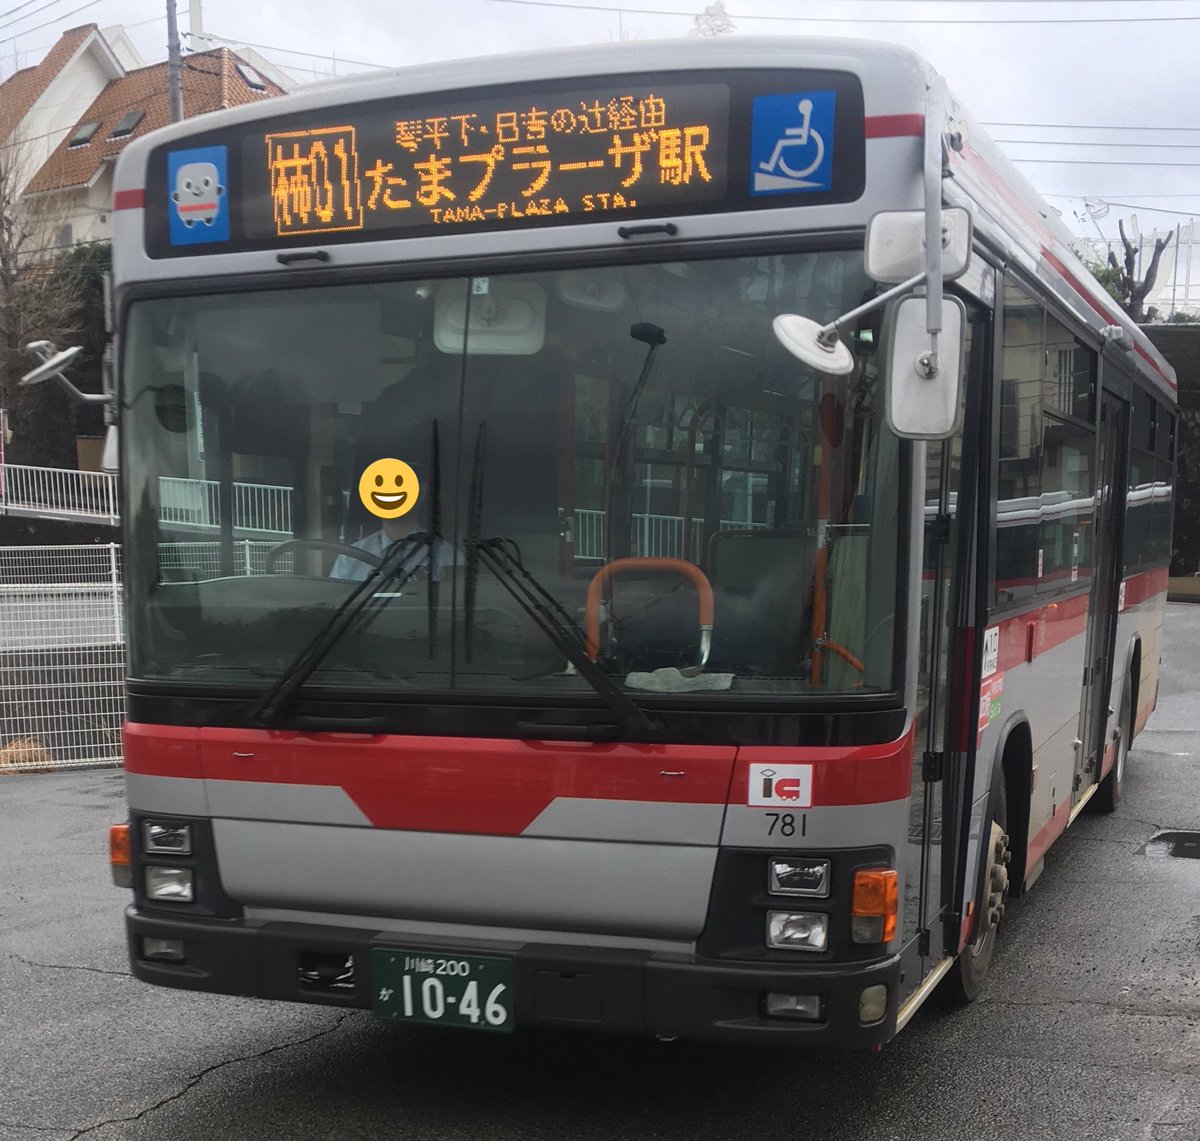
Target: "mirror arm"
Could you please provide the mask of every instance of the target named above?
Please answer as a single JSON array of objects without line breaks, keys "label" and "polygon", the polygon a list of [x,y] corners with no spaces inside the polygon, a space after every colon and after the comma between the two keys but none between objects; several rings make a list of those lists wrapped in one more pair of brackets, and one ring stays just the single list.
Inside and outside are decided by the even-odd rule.
[{"label": "mirror arm", "polygon": [[924,138],[924,181],[926,276],[927,281],[926,308],[927,330],[931,338],[931,354],[934,359],[937,355],[937,335],[942,329],[943,274],[942,223],[942,181],[944,169],[943,157],[942,110],[946,101],[946,86],[943,77],[935,76],[929,81]]},{"label": "mirror arm", "polygon": [[927,269],[877,295],[861,305],[836,318],[831,322],[821,327],[817,335],[818,342],[824,346],[828,347],[837,341],[840,326],[882,306],[895,297],[913,288],[926,279]]}]

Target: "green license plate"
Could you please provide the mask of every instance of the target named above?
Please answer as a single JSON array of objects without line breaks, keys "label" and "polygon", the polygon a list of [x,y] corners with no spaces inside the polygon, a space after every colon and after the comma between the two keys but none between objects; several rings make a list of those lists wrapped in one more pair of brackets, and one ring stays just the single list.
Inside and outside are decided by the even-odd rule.
[{"label": "green license plate", "polygon": [[508,959],[439,953],[435,955],[422,949],[372,948],[373,1013],[380,1018],[506,1032],[513,1030],[514,989],[512,961]]}]

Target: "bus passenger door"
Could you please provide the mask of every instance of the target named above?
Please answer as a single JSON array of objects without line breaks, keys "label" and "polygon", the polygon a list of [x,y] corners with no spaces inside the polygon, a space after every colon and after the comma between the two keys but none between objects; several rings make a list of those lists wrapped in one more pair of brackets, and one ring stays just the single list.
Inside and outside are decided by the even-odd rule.
[{"label": "bus passenger door", "polygon": [[1110,719],[1110,706],[1122,566],[1123,526],[1125,509],[1129,414],[1128,403],[1106,390],[1102,397],[1097,453],[1096,495],[1091,546],[1092,580],[1079,738],[1076,754],[1072,805],[1077,803],[1099,778]]},{"label": "bus passenger door", "polygon": [[902,941],[903,995],[917,985],[941,954],[940,939],[931,939],[931,931],[940,931],[939,919],[942,909],[943,783],[932,765],[925,764],[924,757],[944,756],[946,744],[948,677],[951,646],[951,623],[956,544],[952,541],[960,482],[962,435],[949,440],[932,442],[927,446],[917,708],[905,875]]}]

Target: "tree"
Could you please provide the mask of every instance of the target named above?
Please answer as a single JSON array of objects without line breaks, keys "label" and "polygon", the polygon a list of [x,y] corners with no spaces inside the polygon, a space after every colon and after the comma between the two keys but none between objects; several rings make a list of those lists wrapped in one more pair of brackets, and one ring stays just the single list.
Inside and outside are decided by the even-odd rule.
[{"label": "tree", "polygon": [[21,197],[31,166],[31,149],[16,137],[0,142],[0,406],[8,410],[14,438],[6,456],[12,462],[65,467],[75,467],[76,407],[56,385],[46,384],[22,389],[18,381],[35,363],[23,352],[29,341],[47,339],[62,347],[83,341],[95,357],[96,350],[86,343],[85,329],[103,322],[95,310],[101,264],[109,258],[104,249],[84,253],[75,249],[61,250],[55,240],[65,220],[54,206],[32,205]]},{"label": "tree", "polygon": [[701,14],[694,17],[694,27],[690,30],[689,35],[714,36],[736,32],[736,27],[731,18],[725,10],[724,0],[714,0],[705,7]]},{"label": "tree", "polygon": [[1142,280],[1138,282],[1136,272],[1139,248],[1127,237],[1122,220],[1118,220],[1119,231],[1124,250],[1123,264],[1119,262],[1115,251],[1109,249],[1107,270],[1114,275],[1119,293],[1113,293],[1119,303],[1132,320],[1139,323],[1146,320],[1144,305],[1145,299],[1154,286],[1161,256],[1173,236],[1169,231],[1165,237],[1155,239],[1153,252]]}]

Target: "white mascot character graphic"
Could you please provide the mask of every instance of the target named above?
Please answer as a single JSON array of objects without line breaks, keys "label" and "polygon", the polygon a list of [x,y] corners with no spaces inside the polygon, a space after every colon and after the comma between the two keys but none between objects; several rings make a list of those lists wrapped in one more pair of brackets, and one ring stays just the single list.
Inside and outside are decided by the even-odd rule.
[{"label": "white mascot character graphic", "polygon": [[171,196],[180,218],[186,227],[191,229],[198,221],[212,227],[220,209],[219,199],[225,193],[225,188],[219,184],[217,167],[210,162],[194,162],[180,166],[176,174],[175,189]]}]

